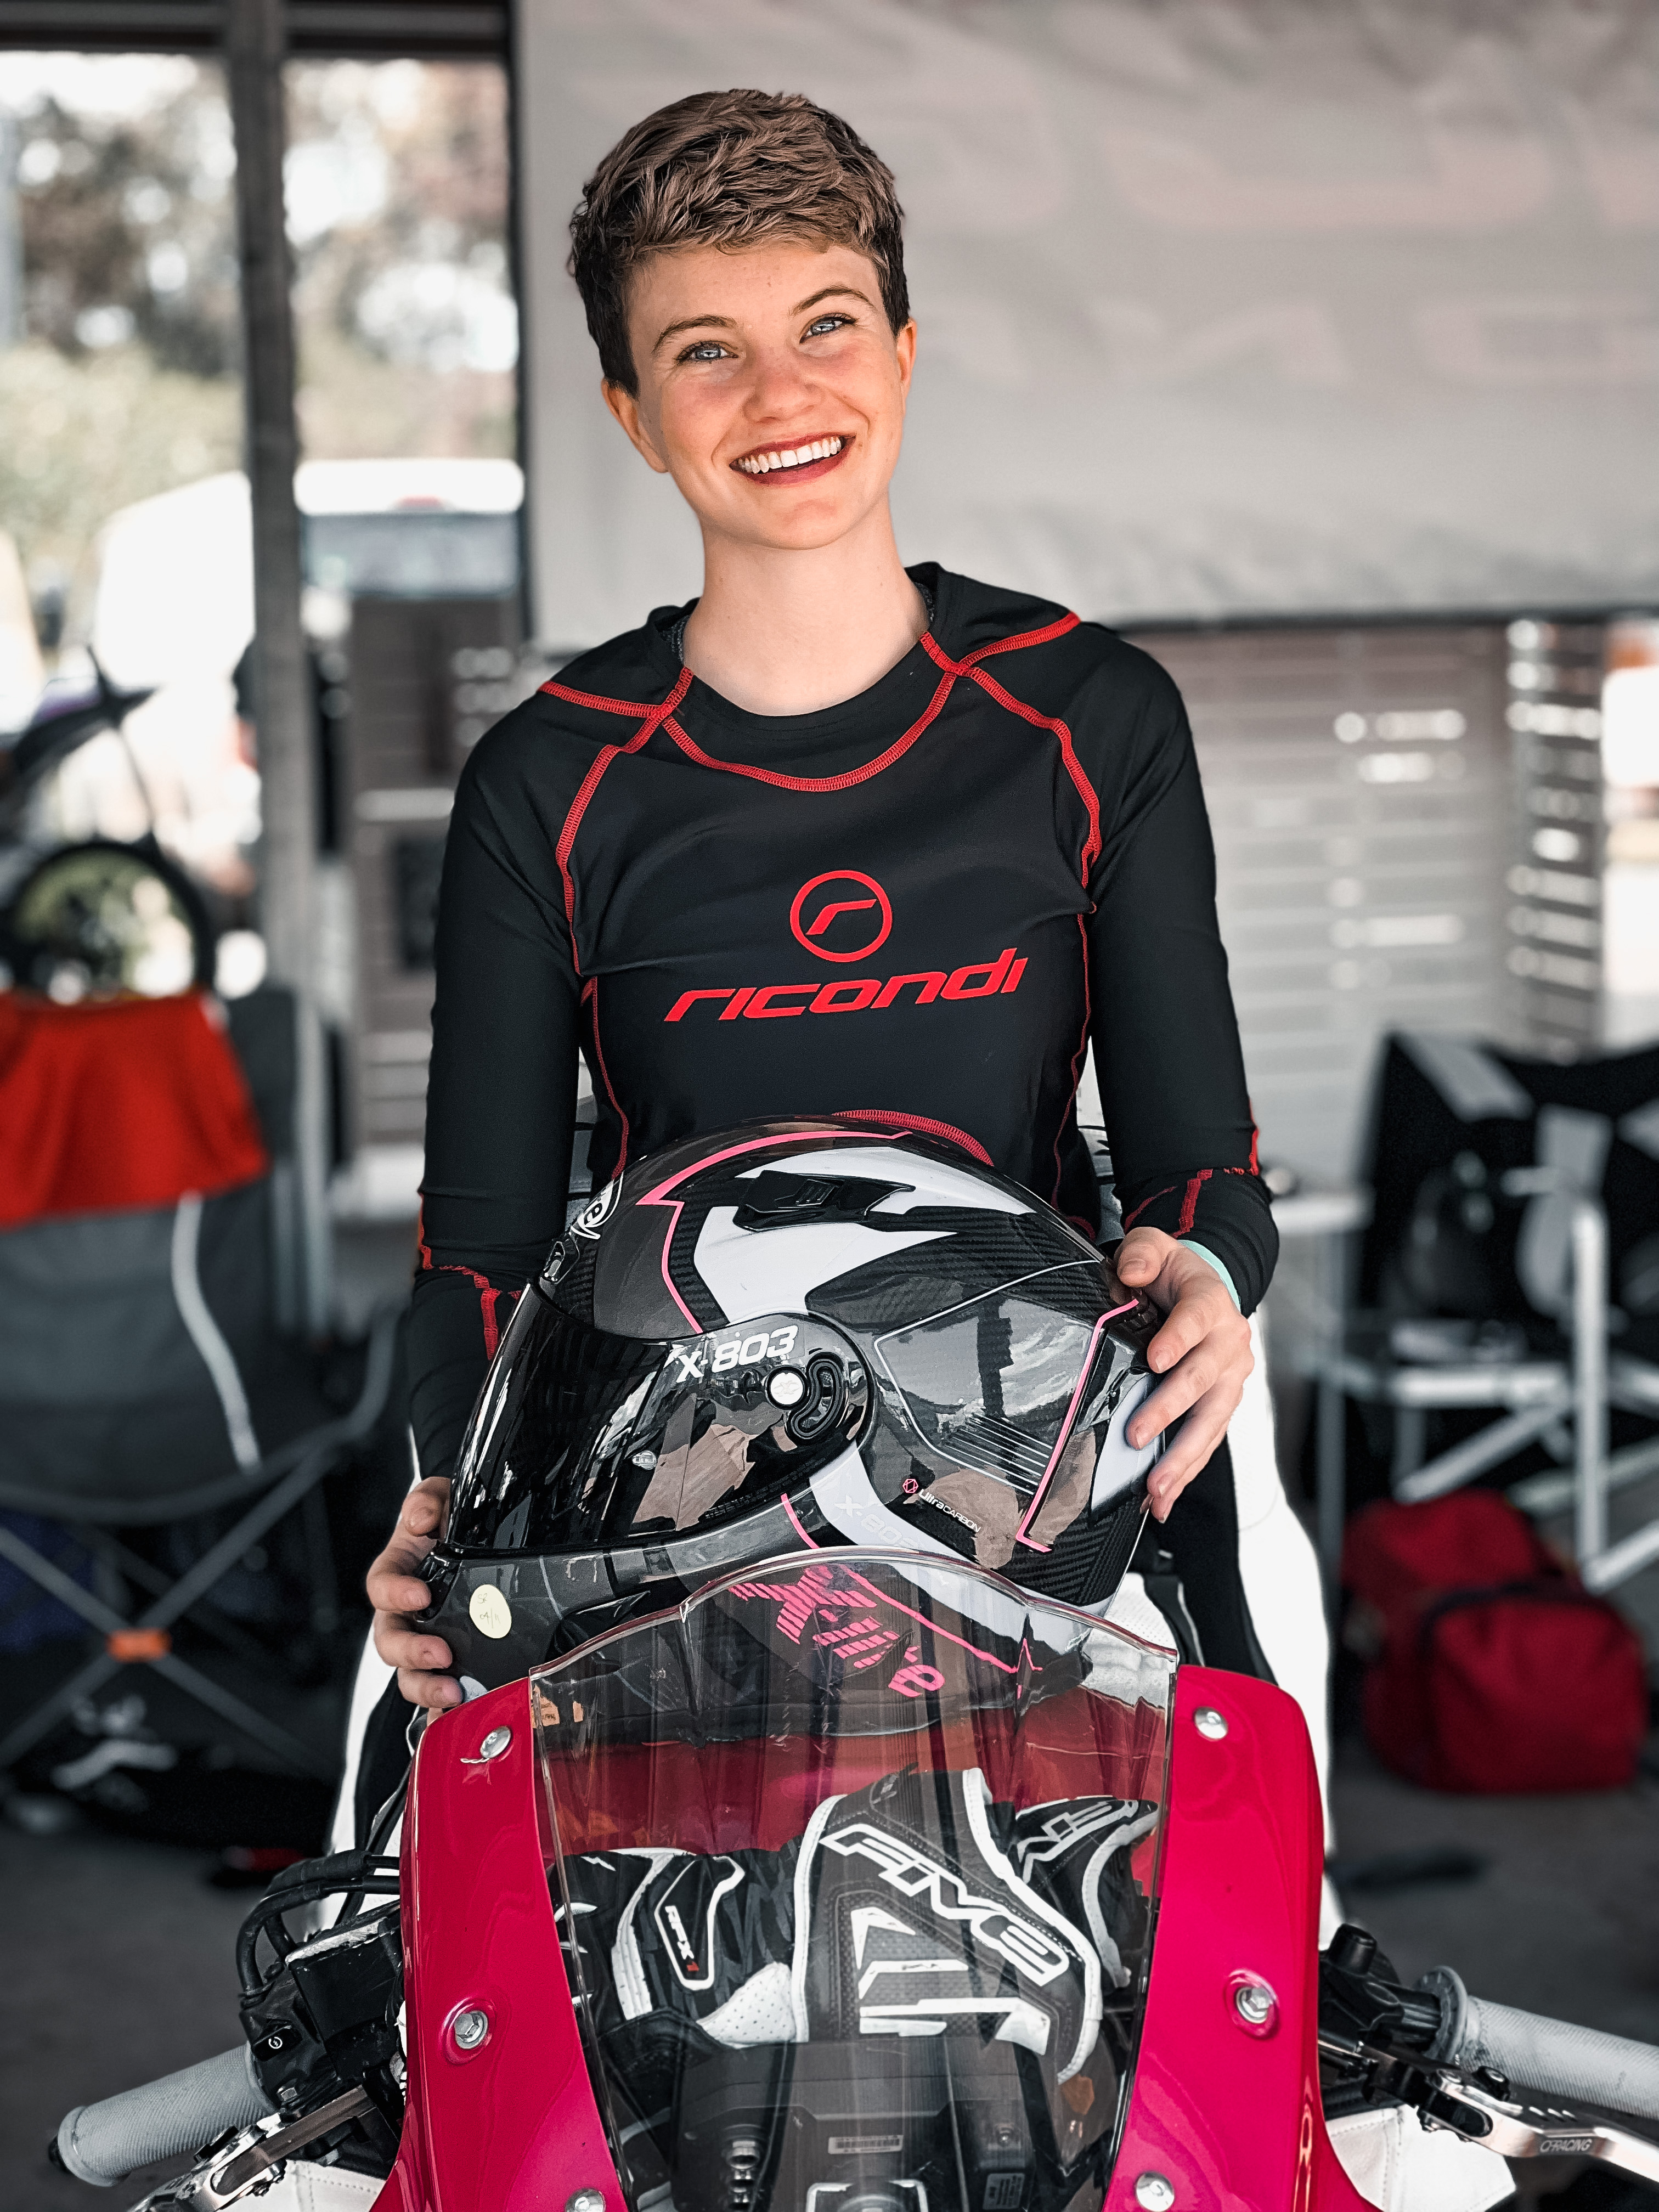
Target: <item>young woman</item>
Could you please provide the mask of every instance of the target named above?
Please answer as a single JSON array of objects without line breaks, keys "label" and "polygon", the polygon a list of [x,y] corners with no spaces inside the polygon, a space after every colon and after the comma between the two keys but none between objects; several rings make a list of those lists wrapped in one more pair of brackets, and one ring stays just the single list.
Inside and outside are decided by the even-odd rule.
[{"label": "young woman", "polygon": [[[1151,1356],[1163,1379],[1131,1435],[1139,1445],[1184,1415],[1154,1478],[1153,1500],[1212,1662],[1267,1672],[1239,1573],[1240,1517],[1225,1435],[1252,1370],[1249,1316],[1266,1290],[1276,1254],[1214,910],[1212,851],[1188,724],[1174,684],[1151,658],[1059,606],[899,558],[888,507],[915,355],[892,174],[844,123],[803,98],[736,90],[682,100],[632,129],[598,167],[573,222],[572,267],[600,354],[605,403],[647,465],[672,477],[702,526],[704,592],[580,658],[482,740],[460,780],[442,878],[422,1249],[410,1332],[413,1422],[423,1474],[370,1579],[379,1652],[416,1704],[454,1702],[447,1646],[406,1620],[427,1599],[417,1571],[444,1513],[451,1463],[507,1309],[563,1226],[579,1052],[591,1068],[599,1119],[590,1152],[596,1188],[628,1162],[686,1134],[767,1115],[838,1111],[946,1136],[1097,1231],[1100,1195],[1073,1106],[1092,1042],[1125,1223],[1117,1271],[1167,1311]],[[1319,1645],[1316,1577],[1272,1469],[1270,1440],[1255,1450]]]}]

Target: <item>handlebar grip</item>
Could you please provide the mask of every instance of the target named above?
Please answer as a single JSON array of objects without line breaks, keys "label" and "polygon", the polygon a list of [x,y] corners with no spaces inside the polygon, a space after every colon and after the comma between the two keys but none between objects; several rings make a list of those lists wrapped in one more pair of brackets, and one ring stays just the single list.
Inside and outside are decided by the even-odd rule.
[{"label": "handlebar grip", "polygon": [[1419,1983],[1442,2000],[1443,2027],[1430,2055],[1436,2063],[1468,2069],[1488,2068],[1524,2088],[1650,2120],[1659,2120],[1659,2048],[1472,1997],[1452,1969],[1437,1966]]},{"label": "handlebar grip", "polygon": [[60,2124],[55,2144],[58,2160],[68,2172],[92,2185],[108,2187],[137,2168],[198,2148],[227,2130],[243,2128],[275,2110],[253,2075],[251,2049],[244,2045],[148,2084],[70,2112]]}]

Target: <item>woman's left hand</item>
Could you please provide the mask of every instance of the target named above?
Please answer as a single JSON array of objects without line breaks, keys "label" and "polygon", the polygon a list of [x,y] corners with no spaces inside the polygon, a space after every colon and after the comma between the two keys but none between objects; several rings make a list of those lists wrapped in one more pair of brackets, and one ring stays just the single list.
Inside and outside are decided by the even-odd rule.
[{"label": "woman's left hand", "polygon": [[1183,1413],[1187,1418],[1154,1468],[1148,1486],[1153,1516],[1163,1522],[1182,1490],[1206,1464],[1224,1437],[1254,1364],[1249,1323],[1239,1313],[1214,1267],[1170,1236],[1150,1227],[1130,1231],[1111,1258],[1124,1286],[1142,1293],[1164,1311],[1166,1319],[1148,1348],[1149,1365],[1162,1380],[1128,1425],[1127,1441],[1141,1449]]}]

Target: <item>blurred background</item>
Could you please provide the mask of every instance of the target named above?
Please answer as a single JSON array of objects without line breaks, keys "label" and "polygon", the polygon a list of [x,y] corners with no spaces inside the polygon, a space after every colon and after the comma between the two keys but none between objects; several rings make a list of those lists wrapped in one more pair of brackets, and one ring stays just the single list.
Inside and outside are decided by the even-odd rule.
[{"label": "blurred background", "polygon": [[[1659,1774],[1644,1711],[1596,1771],[1570,1741],[1659,1646],[1659,16],[1655,0],[1382,0],[1353,11],[1319,0],[0,0],[0,1640],[13,1692],[0,1727],[0,1862],[31,1912],[0,2097],[8,2204],[68,2204],[40,2144],[64,2106],[145,2075],[223,2047],[238,1889],[319,1845],[339,1770],[365,1568],[409,1479],[398,1323],[414,1259],[436,887],[455,776],[483,730],[571,655],[698,586],[693,527],[602,415],[563,227],[592,161],[641,113],[710,83],[798,87],[849,117],[897,172],[921,352],[896,507],[902,552],[1046,594],[1125,630],[1171,669],[1191,708],[1218,847],[1219,908],[1284,1255],[1266,1317],[1283,1478],[1318,1544],[1338,1644],[1335,1853],[1345,1899],[1412,1974],[1445,1955],[1492,1996],[1659,2039]],[[1537,1752],[1485,1767],[1435,1735],[1431,1665],[1410,1741],[1377,1721],[1405,1664],[1389,1607],[1410,1547],[1415,1592],[1474,1607],[1497,1582],[1571,1577],[1589,1640],[1546,1650],[1503,1619],[1521,1661],[1481,1686],[1484,1732]],[[1581,2205],[1626,2202],[1559,2160],[1525,2188]]]}]

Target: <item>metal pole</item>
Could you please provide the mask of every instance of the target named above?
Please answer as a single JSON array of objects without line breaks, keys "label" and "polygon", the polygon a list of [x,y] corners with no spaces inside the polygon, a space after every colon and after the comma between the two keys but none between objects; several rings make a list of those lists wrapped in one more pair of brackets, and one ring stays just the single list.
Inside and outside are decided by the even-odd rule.
[{"label": "metal pole", "polygon": [[295,994],[297,1034],[293,1208],[298,1262],[298,1319],[313,1333],[322,1332],[329,1320],[330,1261],[326,1199],[327,1125],[323,1041],[314,995],[317,821],[316,776],[304,642],[300,618],[301,535],[294,489],[298,445],[295,411],[295,350],[283,196],[285,33],[283,0],[225,0],[225,59],[234,136],[244,337],[247,462],[252,507],[258,733],[262,799],[261,915],[271,978]]},{"label": "metal pole", "polygon": [[1606,1216],[1598,1200],[1581,1197],[1574,1201],[1571,1221],[1573,1372],[1576,1480],[1575,1547],[1580,1572],[1585,1571],[1607,1547],[1608,1522],[1605,1475],[1607,1454],[1608,1409],[1607,1386],[1607,1257]]}]

